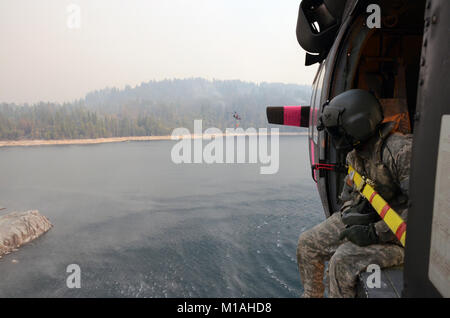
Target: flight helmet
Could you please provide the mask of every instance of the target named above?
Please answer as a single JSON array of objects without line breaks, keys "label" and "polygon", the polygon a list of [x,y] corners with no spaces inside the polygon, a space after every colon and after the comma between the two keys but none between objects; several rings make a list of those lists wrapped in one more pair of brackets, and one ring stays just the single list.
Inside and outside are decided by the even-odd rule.
[{"label": "flight helmet", "polygon": [[367,140],[375,134],[379,127],[383,119],[382,109],[380,104],[376,97],[367,91],[359,89],[352,89],[336,96],[324,106],[322,114],[320,117],[317,129],[327,131],[331,136],[337,150],[351,150]]}]

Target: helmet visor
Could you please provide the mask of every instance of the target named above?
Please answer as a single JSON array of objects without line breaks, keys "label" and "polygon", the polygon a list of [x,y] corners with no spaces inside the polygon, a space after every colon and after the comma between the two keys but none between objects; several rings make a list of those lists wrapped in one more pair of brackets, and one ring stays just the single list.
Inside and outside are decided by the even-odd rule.
[{"label": "helmet visor", "polygon": [[325,127],[325,129],[329,135],[331,135],[333,139],[337,139],[341,138],[344,134],[343,130],[338,126],[333,126],[331,127]]},{"label": "helmet visor", "polygon": [[337,150],[349,150],[353,149],[354,141],[353,143],[353,138],[347,134],[343,128],[344,127],[337,126],[334,126],[330,127],[324,127],[327,132],[331,137],[334,145]]}]

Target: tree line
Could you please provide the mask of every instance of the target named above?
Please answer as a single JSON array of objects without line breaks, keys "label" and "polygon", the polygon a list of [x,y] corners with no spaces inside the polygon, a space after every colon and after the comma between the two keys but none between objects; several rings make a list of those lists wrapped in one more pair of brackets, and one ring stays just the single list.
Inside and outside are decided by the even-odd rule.
[{"label": "tree line", "polygon": [[91,92],[84,99],[62,104],[41,102],[33,105],[0,104],[0,140],[40,139],[73,139],[165,135],[170,135],[174,128],[185,127],[192,130],[194,119],[202,119],[205,127],[217,127],[221,129],[234,126],[236,122],[232,115],[235,111],[242,117],[239,123],[242,128],[251,127],[259,128],[268,127],[264,108],[269,105],[308,104],[311,89],[307,86],[284,84],[257,84],[238,81],[209,81],[202,79],[185,79],[143,83],[135,88],[127,87],[121,90],[114,88]]}]

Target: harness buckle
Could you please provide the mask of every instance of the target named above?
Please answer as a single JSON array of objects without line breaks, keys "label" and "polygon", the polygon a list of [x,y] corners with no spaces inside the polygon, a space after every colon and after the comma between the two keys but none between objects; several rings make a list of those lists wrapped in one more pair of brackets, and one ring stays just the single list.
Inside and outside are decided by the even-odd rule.
[{"label": "harness buckle", "polygon": [[375,182],[372,180],[366,177],[365,178],[365,183],[366,183],[371,186],[374,187],[375,187]]}]

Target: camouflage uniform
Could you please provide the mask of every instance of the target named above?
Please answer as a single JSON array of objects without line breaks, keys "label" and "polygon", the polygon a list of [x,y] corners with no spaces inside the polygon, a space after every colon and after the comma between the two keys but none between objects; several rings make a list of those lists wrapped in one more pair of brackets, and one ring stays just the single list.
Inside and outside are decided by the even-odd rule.
[{"label": "camouflage uniform", "polygon": [[[333,214],[326,220],[300,235],[297,251],[298,265],[304,288],[303,297],[323,297],[324,291],[323,279],[324,273],[324,263],[328,260],[329,297],[354,297],[357,276],[371,264],[377,264],[382,268],[403,264],[404,250],[395,236],[382,220],[374,224],[380,243],[362,247],[356,245],[351,242],[339,240],[340,233],[345,227],[341,219],[341,213],[364,198],[352,187],[345,185],[341,197],[344,202],[340,211]],[[351,165],[359,172],[375,182],[375,190],[389,202],[390,206],[400,214],[406,222],[412,136],[392,133],[392,125],[383,125],[379,132],[379,136],[373,138],[366,143],[362,149],[354,150],[347,155],[347,163]]]}]

